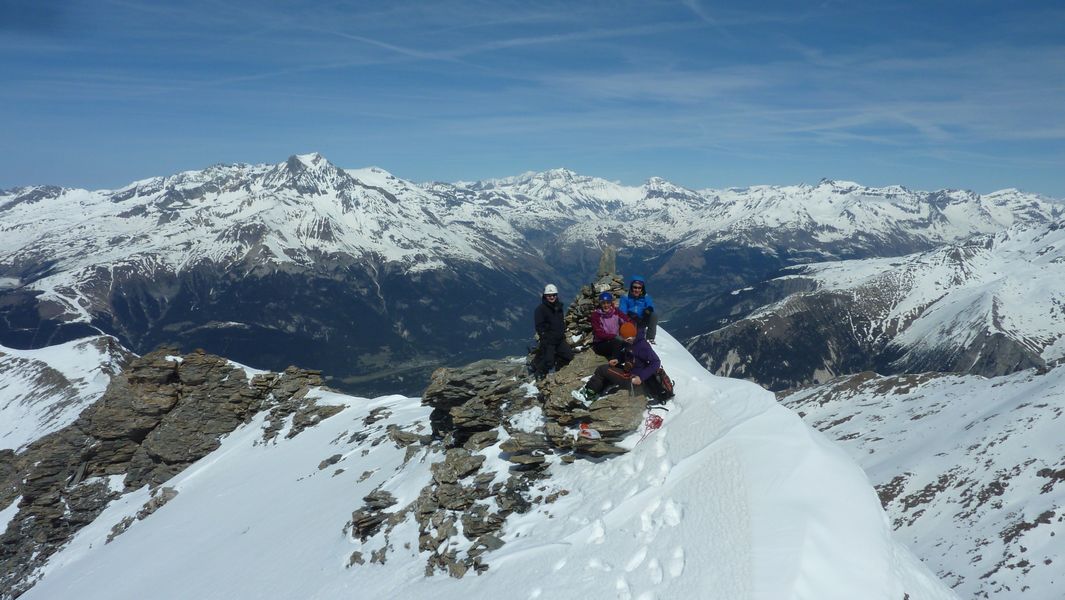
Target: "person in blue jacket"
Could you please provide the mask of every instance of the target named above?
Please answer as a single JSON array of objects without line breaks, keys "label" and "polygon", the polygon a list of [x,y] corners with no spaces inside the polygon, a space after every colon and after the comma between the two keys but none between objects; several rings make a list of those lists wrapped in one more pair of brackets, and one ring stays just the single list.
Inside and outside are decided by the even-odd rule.
[{"label": "person in blue jacket", "polygon": [[630,283],[628,294],[620,299],[619,310],[637,325],[638,329],[645,332],[645,337],[650,344],[654,344],[657,331],[657,316],[652,298],[647,294],[645,278],[637,275],[633,277]]}]

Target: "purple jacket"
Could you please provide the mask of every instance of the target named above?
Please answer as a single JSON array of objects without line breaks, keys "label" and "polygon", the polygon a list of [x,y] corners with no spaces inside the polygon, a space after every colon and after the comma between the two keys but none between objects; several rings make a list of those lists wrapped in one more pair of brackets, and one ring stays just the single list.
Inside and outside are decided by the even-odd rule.
[{"label": "purple jacket", "polygon": [[639,376],[642,381],[646,381],[656,373],[661,366],[661,361],[648,342],[644,337],[640,335],[631,346],[626,344],[621,351],[619,359],[621,363],[631,362],[633,366],[630,371],[632,375]]},{"label": "purple jacket", "polygon": [[605,313],[598,307],[591,313],[590,320],[593,331],[593,340],[596,342],[614,339],[618,335],[619,329],[621,324],[630,320],[627,316],[611,306],[609,312]]}]

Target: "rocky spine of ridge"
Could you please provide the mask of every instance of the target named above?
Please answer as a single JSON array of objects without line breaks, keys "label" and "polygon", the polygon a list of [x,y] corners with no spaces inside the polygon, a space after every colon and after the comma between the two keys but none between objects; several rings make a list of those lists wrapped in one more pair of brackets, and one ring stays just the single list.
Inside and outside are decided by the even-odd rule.
[{"label": "rocky spine of ridge", "polygon": [[[587,405],[571,395],[604,359],[590,351],[591,329],[588,318],[601,291],[623,294],[623,278],[613,273],[612,259],[599,267],[601,275],[594,284],[583,286],[566,314],[567,335],[575,351],[575,359],[535,387],[524,363],[519,360],[482,360],[460,368],[442,368],[435,371],[423,395],[423,404],[434,408],[430,416],[431,434],[392,430],[387,435],[399,447],[407,447],[407,459],[436,460],[430,467],[432,478],[413,503],[399,508],[393,495],[382,489],[367,495],[345,530],[364,545],[351,556],[350,565],[384,561],[395,544],[408,545],[408,540],[391,539],[394,529],[411,517],[419,527],[418,550],[429,553],[425,574],[443,572],[455,577],[489,569],[485,554],[504,545],[502,537],[509,515],[526,513],[535,505],[551,503],[569,490],[551,488],[544,480],[544,471],[551,463],[570,463],[583,458],[596,460],[627,452],[616,443],[641,426],[647,401],[640,387],[615,391]],[[496,446],[502,458],[514,464],[501,482],[494,471],[482,469],[486,457],[479,451]],[[582,423],[601,433],[601,439],[591,439],[578,434]],[[530,413],[542,423],[530,431],[520,425]]]},{"label": "rocky spine of ridge", "polygon": [[[269,411],[263,441],[276,437],[290,415],[293,423],[287,435],[291,438],[304,428],[341,411],[341,407],[317,405],[306,393],[321,384],[320,372],[291,368],[282,373],[262,373],[249,378],[244,370],[222,358],[201,352],[174,357],[174,349],[164,348],[133,360],[122,374],[115,376],[102,398],[83,411],[76,422],[29,445],[23,452],[0,451],[0,509],[18,499],[17,511],[0,539],[0,598],[16,598],[36,583],[40,567],[84,526],[92,522],[114,498],[147,485],[153,488],[152,498],[136,517],[142,520],[176,494],[173,489],[160,486],[193,463],[219,447],[221,438],[262,410]],[[117,523],[111,537],[121,534],[132,522]]]}]

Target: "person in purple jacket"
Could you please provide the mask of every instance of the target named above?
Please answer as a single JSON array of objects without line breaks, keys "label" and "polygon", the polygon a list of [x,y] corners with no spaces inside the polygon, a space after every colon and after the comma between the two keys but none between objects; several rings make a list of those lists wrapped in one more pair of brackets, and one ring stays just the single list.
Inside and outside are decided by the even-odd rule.
[{"label": "person in purple jacket", "polygon": [[621,324],[619,332],[624,344],[620,352],[606,364],[599,366],[584,387],[573,392],[574,397],[583,400],[594,400],[610,384],[624,386],[631,385],[636,386],[653,377],[661,366],[661,361],[648,342],[643,336],[639,336],[635,324],[628,322]]}]

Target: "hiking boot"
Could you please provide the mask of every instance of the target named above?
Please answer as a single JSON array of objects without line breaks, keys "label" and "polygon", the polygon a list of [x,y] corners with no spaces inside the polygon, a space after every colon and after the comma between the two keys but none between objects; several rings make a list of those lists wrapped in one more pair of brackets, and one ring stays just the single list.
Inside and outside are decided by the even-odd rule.
[{"label": "hiking boot", "polygon": [[649,344],[654,345],[656,345],[656,341],[653,339],[648,339]]},{"label": "hiking boot", "polygon": [[571,396],[578,401],[588,405],[599,397],[597,393],[586,387],[583,387],[579,389],[571,391]]}]

